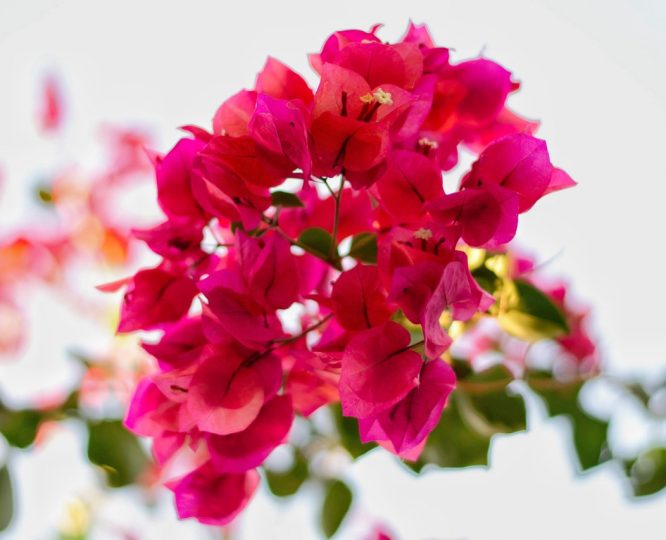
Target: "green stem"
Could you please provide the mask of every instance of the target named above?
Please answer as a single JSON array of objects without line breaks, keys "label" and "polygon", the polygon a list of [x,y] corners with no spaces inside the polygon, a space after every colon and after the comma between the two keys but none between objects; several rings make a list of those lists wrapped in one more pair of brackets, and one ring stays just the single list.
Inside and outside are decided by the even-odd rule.
[{"label": "green stem", "polygon": [[332,240],[329,252],[329,259],[332,261],[338,261],[340,258],[338,251],[337,241],[337,237],[339,225],[339,218],[342,194],[345,180],[342,176],[340,185],[337,194],[335,192],[328,183],[328,181],[324,178],[324,182],[335,202],[334,218],[332,234]]}]

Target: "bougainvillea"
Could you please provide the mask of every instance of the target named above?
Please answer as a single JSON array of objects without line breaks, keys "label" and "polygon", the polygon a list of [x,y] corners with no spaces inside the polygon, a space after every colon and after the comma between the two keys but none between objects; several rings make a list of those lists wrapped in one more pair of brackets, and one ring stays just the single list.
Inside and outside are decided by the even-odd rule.
[{"label": "bougainvillea", "polygon": [[[307,417],[324,406],[340,403],[343,416],[357,420],[361,443],[374,442],[416,465],[424,459],[428,436],[439,424],[460,375],[451,343],[465,335],[472,360],[495,345],[479,321],[491,319],[512,335],[535,333],[555,340],[570,353],[574,373],[596,370],[596,356],[576,313],[564,317],[565,297],[561,287],[543,293],[529,280],[530,264],[507,253],[506,244],[514,238],[520,216],[548,193],[575,185],[569,176],[551,163],[546,142],[533,136],[536,124],[520,117],[506,107],[506,98],[520,86],[506,69],[485,57],[454,63],[447,48],[435,46],[425,27],[412,25],[397,44],[380,41],[376,29],[336,31],[309,60],[320,78],[316,89],[278,60],[268,59],[252,90],[242,90],[221,104],[214,116],[211,130],[188,126],[184,137],[165,156],[155,156],[158,202],[167,219],[152,229],[135,232],[162,260],[156,267],[142,270],[126,281],[119,331],[163,330],[160,340],[144,344],[160,368],[139,384],[125,422],[131,430],[153,439],[155,459],[164,464],[181,451],[190,453],[192,470],[167,484],[174,494],[179,515],[218,525],[230,522],[247,504],[260,482],[257,470],[274,448],[286,441],[295,415]],[[456,165],[461,149],[477,157],[454,191],[444,189],[444,175]],[[536,319],[529,306],[539,302],[546,316]]]}]

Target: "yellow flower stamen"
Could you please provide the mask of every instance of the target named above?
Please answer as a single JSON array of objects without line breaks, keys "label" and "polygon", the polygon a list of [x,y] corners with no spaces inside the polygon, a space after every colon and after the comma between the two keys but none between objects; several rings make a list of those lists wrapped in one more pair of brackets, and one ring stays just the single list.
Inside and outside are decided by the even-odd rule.
[{"label": "yellow flower stamen", "polygon": [[422,147],[427,147],[431,149],[435,149],[438,148],[438,144],[436,141],[426,138],[428,137],[424,137],[420,139],[419,138],[418,145]]},{"label": "yellow flower stamen", "polygon": [[380,87],[373,94],[376,101],[382,105],[393,105],[393,101],[392,98],[391,93],[383,91]]},{"label": "yellow flower stamen", "polygon": [[420,228],[414,232],[414,237],[418,239],[424,240],[428,240],[432,238],[433,234],[431,230],[426,228]]}]

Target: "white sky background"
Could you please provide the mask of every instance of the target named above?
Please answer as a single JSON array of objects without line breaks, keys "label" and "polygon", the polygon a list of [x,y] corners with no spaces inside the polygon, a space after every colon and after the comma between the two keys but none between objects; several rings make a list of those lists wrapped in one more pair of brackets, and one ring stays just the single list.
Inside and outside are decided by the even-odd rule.
[{"label": "white sky background", "polygon": [[[664,153],[666,116],[666,3],[660,0],[420,1],[304,1],[116,2],[0,0],[0,162],[7,184],[0,212],[0,227],[17,220],[21,215],[20,183],[58,164],[93,161],[99,122],[150,126],[162,151],[178,138],[177,126],[191,123],[207,126],[218,104],[239,89],[250,86],[268,54],[279,58],[314,81],[306,59],[333,30],[386,23],[380,36],[392,40],[401,36],[409,19],[427,23],[438,44],[455,47],[454,60],[472,57],[481,51],[511,70],[524,86],[509,102],[518,113],[543,120],[539,135],[547,139],[553,161],[579,182],[578,188],[547,197],[520,221],[519,242],[544,260],[559,255],[549,266],[552,273],[570,277],[578,294],[594,307],[608,367],[615,373],[636,373],[649,378],[663,372],[666,361],[663,271],[666,260],[663,235],[666,230]],[[663,539],[666,495],[631,503],[611,465],[579,479],[574,475],[562,424],[542,421],[542,410],[533,407],[531,433],[497,439],[492,452],[492,471],[429,472],[415,480],[384,453],[374,452],[345,473],[357,490],[358,505],[344,538],[355,538],[376,518],[389,524],[403,539]],[[64,433],[34,455],[18,459],[21,513],[10,536],[18,539],[49,538],[65,497],[84,494],[91,474],[79,461],[80,443],[74,433]],[[252,503],[242,522],[243,539],[312,538],[316,507],[311,496],[278,505],[262,492]],[[65,147],[56,150],[39,141],[34,125],[34,109],[40,74],[54,70],[64,82],[68,108]],[[68,378],[67,370],[40,352],[53,349],[51,341],[39,343],[19,365],[0,368],[0,388],[11,382],[15,392],[53,389]],[[115,519],[133,526],[145,538],[207,538],[206,532],[190,523],[176,523],[168,499],[157,518],[147,518],[123,495],[107,510]],[[36,322],[45,334],[71,344],[77,340],[76,324],[64,324],[53,310]]]}]

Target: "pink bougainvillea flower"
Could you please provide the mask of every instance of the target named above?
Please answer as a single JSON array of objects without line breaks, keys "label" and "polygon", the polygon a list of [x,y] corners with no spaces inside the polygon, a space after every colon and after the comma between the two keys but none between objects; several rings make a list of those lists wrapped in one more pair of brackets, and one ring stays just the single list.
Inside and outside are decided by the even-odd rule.
[{"label": "pink bougainvillea flower", "polygon": [[377,266],[382,273],[382,277],[390,288],[393,273],[397,268],[414,264],[423,261],[432,261],[442,264],[448,263],[457,256],[454,249],[460,237],[460,226],[445,226],[433,221],[420,222],[418,229],[394,226],[388,233],[380,235],[378,241],[378,261]]},{"label": "pink bougainvillea flower", "polygon": [[377,87],[381,85],[393,85],[406,89],[412,89],[423,71],[423,57],[416,44],[406,42],[398,44],[387,44],[374,41],[362,41],[349,44],[339,51],[335,63],[340,66],[355,72],[362,76],[370,87]]},{"label": "pink bougainvillea flower", "polygon": [[205,439],[210,453],[212,463],[217,471],[224,473],[240,473],[259,466],[277,446],[284,442],[291,427],[294,415],[290,396],[277,396],[266,403],[252,423],[245,430],[229,435],[207,435]]},{"label": "pink bougainvillea flower", "polygon": [[253,495],[259,483],[259,475],[254,469],[243,473],[227,474],[219,473],[209,461],[180,479],[172,480],[165,485],[174,492],[178,515],[181,519],[193,517],[202,523],[210,525],[224,525],[233,520],[235,516],[243,510]]},{"label": "pink bougainvillea flower", "polygon": [[408,331],[396,323],[389,321],[383,325],[358,333],[347,345],[342,359],[340,383],[340,393],[343,415],[362,418],[378,413],[391,407],[408,394],[410,390],[416,386],[422,363],[421,356],[409,348],[410,336]]},{"label": "pink bougainvillea flower", "polygon": [[444,194],[441,172],[437,163],[421,154],[412,151],[402,150],[395,150],[388,156],[386,171],[377,179],[376,188],[382,205],[387,212],[402,222],[415,222],[425,213],[424,208],[425,203]]},{"label": "pink bougainvillea flower", "polygon": [[274,58],[269,57],[266,62],[262,70],[257,77],[255,88],[258,93],[263,93],[274,98],[285,100],[299,100],[305,105],[311,104],[313,100],[313,92],[303,78],[284,64]]},{"label": "pink bougainvillea flower", "polygon": [[194,159],[203,148],[204,144],[201,140],[185,138],[180,140],[168,154],[161,158],[157,158],[155,166],[158,195],[158,203],[165,214],[169,217],[203,220],[203,212],[192,193],[192,182],[197,173],[194,169]]},{"label": "pink bougainvillea flower", "polygon": [[544,195],[557,191],[568,188],[573,187],[578,184],[564,171],[556,167],[553,167],[553,171],[548,186]]},{"label": "pink bougainvillea flower", "polygon": [[205,174],[210,174],[215,182],[201,176],[195,177],[192,184],[192,190],[196,199],[204,210],[224,223],[233,222],[239,222],[250,231],[260,223],[262,213],[270,204],[270,197],[267,189],[258,189],[252,190],[239,179],[221,168],[209,163],[208,168],[204,166]]},{"label": "pink bougainvillea flower", "polygon": [[297,412],[307,417],[322,406],[339,400],[338,386],[342,353],[330,352],[312,352],[305,350],[294,350],[290,354],[293,358],[293,363],[286,382],[286,390],[292,397],[294,408]]},{"label": "pink bougainvillea flower", "polygon": [[64,116],[64,102],[61,88],[57,78],[51,75],[45,78],[42,86],[40,107],[38,113],[40,127],[44,132],[49,133],[57,131],[62,125]]},{"label": "pink bougainvillea flower", "polygon": [[212,342],[224,342],[230,339],[236,339],[245,345],[252,348],[262,348],[270,342],[283,337],[282,327],[276,315],[255,302],[246,294],[238,292],[230,288],[219,286],[206,293],[208,304],[203,306],[204,333]]},{"label": "pink bougainvillea flower", "polygon": [[[269,188],[280,184],[289,174],[293,167],[286,157],[273,155],[268,156],[261,146],[250,136],[234,137],[227,135],[217,135],[212,138],[199,154],[209,173],[211,164],[217,166],[218,175],[226,174],[230,177],[227,181],[236,182],[241,181],[247,190],[255,189],[257,193],[261,193],[261,188]],[[226,190],[221,186],[228,185],[220,179],[208,178],[230,195],[234,196],[232,192]]]},{"label": "pink bougainvillea flower", "polygon": [[456,225],[460,227],[462,239],[471,246],[480,247],[495,247],[509,242],[515,235],[518,223],[518,198],[515,192],[495,184],[482,185],[478,188],[469,188],[431,200],[426,207],[434,218],[444,225]]},{"label": "pink bougainvillea flower", "polygon": [[[169,485],[175,492],[179,515],[218,525],[228,523],[245,506],[258,484],[257,469],[288,436],[296,414],[307,417],[321,407],[339,402],[344,416],[357,418],[362,441],[373,441],[403,459],[418,459],[455,386],[455,372],[440,358],[452,345],[450,322],[483,319],[472,326],[471,363],[493,350],[505,354],[504,363],[514,363],[514,354],[500,343],[503,332],[487,313],[495,298],[483,290],[472,275],[464,245],[502,254],[516,232],[519,216],[547,193],[574,185],[572,178],[552,165],[544,142],[531,136],[537,125],[506,108],[507,97],[519,87],[508,70],[485,57],[454,63],[447,48],[437,47],[425,27],[411,24],[400,43],[387,43],[375,36],[377,29],[336,31],[310,60],[321,79],[315,90],[285,64],[269,57],[252,89],[240,91],[222,103],[214,115],[211,133],[195,127],[184,128],[192,138],[182,140],[163,158],[155,158],[159,203],[167,217],[166,222],[135,234],[163,259],[159,266],[108,286],[106,290],[128,285],[119,329],[160,329],[165,333],[155,342],[143,346],[157,361],[159,369],[139,384],[125,422],[131,430],[153,438],[153,451],[160,464],[191,454],[199,467]],[[563,290],[540,287],[561,307],[573,333],[551,341],[573,372],[595,369],[596,350],[585,329],[586,313],[567,304]],[[10,272],[0,263],[0,288],[12,283],[16,268],[34,271],[41,250],[47,263],[37,272],[52,279],[66,253],[61,242],[31,242],[9,251]],[[457,165],[460,146],[479,156],[456,191],[445,193],[442,174]],[[534,264],[508,257],[510,278],[534,268]],[[102,222],[111,237],[115,224]],[[490,320],[494,334],[482,325]],[[99,195],[91,205],[104,204]]]},{"label": "pink bougainvillea flower", "polygon": [[421,49],[429,49],[435,47],[435,44],[426,25],[419,25],[410,20],[407,30],[401,41],[418,44],[417,45]]},{"label": "pink bougainvillea flower", "polygon": [[493,121],[479,129],[471,130],[466,133],[464,140],[466,146],[476,153],[480,153],[487,146],[496,140],[506,136],[521,133],[533,135],[539,126],[539,122],[525,119],[519,116],[509,109],[504,107]]},{"label": "pink bougainvillea flower", "polygon": [[[398,455],[404,455],[404,453],[417,447],[424,441],[437,424],[448,399],[455,386],[455,374],[449,365],[440,360],[433,360],[424,364],[420,374],[418,386],[411,390],[407,396],[389,409],[381,412],[377,415],[359,420],[359,430],[362,442],[368,442],[374,440],[390,440],[393,451]],[[413,461],[419,456],[412,456]]]},{"label": "pink bougainvillea flower", "polygon": [[549,189],[551,182],[554,190],[572,186],[574,182],[562,171],[552,166],[545,141],[526,134],[516,134],[499,139],[487,147],[479,157],[461,183],[461,188],[480,187],[486,184],[496,184],[517,193],[520,213],[528,211]]},{"label": "pink bougainvillea flower", "polygon": [[124,423],[127,428],[138,435],[153,437],[153,453],[157,462],[162,464],[168,461],[183,445],[187,436],[187,431],[193,427],[195,422],[185,406],[181,403],[170,400],[150,378],[145,378],[138,384],[126,415]]},{"label": "pink bougainvillea flower", "polygon": [[143,329],[149,329],[167,323],[176,321],[185,315],[189,310],[193,299],[199,291],[196,286],[190,278],[157,267],[138,272],[129,283],[123,300],[118,328],[118,332],[128,332]]},{"label": "pink bougainvillea flower", "polygon": [[257,98],[254,112],[248,125],[248,132],[254,141],[273,154],[284,157],[290,162],[292,167],[301,169],[304,178],[309,179],[311,171],[311,159],[308,144],[308,136],[306,126],[305,114],[301,103],[277,99],[264,94],[259,94]]},{"label": "pink bougainvillea flower", "polygon": [[372,42],[381,42],[374,33],[379,26],[377,25],[369,32],[354,29],[348,30],[337,31],[327,38],[320,54],[310,54],[309,57],[311,65],[321,75],[322,67],[325,63],[336,63],[339,54],[342,49],[351,43]]},{"label": "pink bougainvillea flower", "polygon": [[279,359],[269,354],[252,361],[245,357],[234,346],[210,346],[192,377],[187,394],[187,405],[190,412],[196,420],[198,428],[203,431],[220,435],[227,435],[245,430],[257,417],[265,403],[275,395],[281,382],[281,371]]},{"label": "pink bougainvillea flower", "polygon": [[351,330],[362,330],[383,324],[390,319],[392,312],[386,301],[387,295],[380,282],[377,267],[359,264],[350,270],[343,272],[338,278],[333,286],[331,298],[333,302],[333,311],[338,322],[345,328]]},{"label": "pink bougainvillea flower", "polygon": [[312,293],[317,294],[327,294],[327,289],[329,285],[328,278],[331,272],[331,267],[319,258],[306,252],[302,255],[296,258],[296,263],[298,267],[299,284],[299,292],[304,297]]},{"label": "pink bougainvillea flower", "polygon": [[164,370],[184,367],[199,359],[203,346],[208,342],[204,336],[201,316],[182,319],[167,327],[163,335],[157,343],[142,343],[142,347],[158,361],[160,368]]},{"label": "pink bougainvillea flower", "polygon": [[132,233],[134,237],[144,241],[153,252],[167,259],[181,260],[193,257],[199,258],[203,253],[200,248],[203,236],[200,222],[193,222],[187,218],[173,218],[150,229],[133,229]]},{"label": "pink bougainvillea flower", "polygon": [[373,89],[362,76],[355,72],[333,64],[325,64],[322,73],[322,80],[316,92],[310,130],[314,146],[315,174],[329,176],[337,174],[342,170],[353,172],[365,171],[379,164],[385,157],[389,147],[389,129],[414,100],[411,94],[394,85],[388,84]]},{"label": "pink bougainvillea flower", "polygon": [[444,264],[432,261],[423,261],[410,266],[398,267],[394,273],[390,299],[399,305],[409,320],[422,325],[426,344],[425,353],[430,358],[437,357],[450,347],[451,340],[441,326],[439,319],[445,309],[450,309],[453,318],[459,320],[467,320],[479,310],[485,311],[495,300],[480,288],[469,272],[465,254],[456,251],[454,260]]},{"label": "pink bougainvillea flower", "polygon": [[255,91],[242,90],[232,96],[221,104],[217,110],[213,118],[213,133],[216,135],[229,135],[235,137],[241,137],[249,135],[249,131],[248,126],[256,105],[257,95]]},{"label": "pink bougainvillea flower", "polygon": [[480,128],[493,122],[503,108],[508,94],[517,87],[512,83],[510,72],[492,61],[481,58],[446,67],[439,72],[431,111],[423,126],[424,130],[444,132],[456,130],[462,137],[466,130]]},{"label": "pink bougainvillea flower", "polygon": [[240,261],[240,272],[246,284],[247,290],[252,299],[267,310],[285,309],[298,299],[299,291],[298,268],[295,256],[291,254],[289,241],[275,233],[270,232],[259,238],[250,237],[240,231],[237,235],[237,250]]}]

